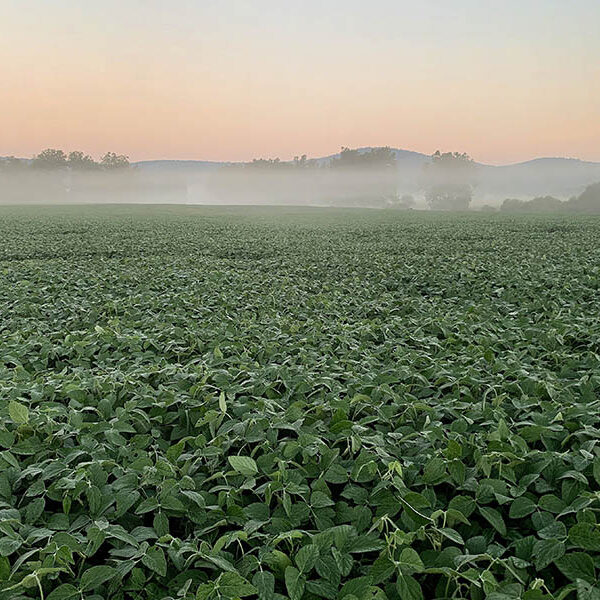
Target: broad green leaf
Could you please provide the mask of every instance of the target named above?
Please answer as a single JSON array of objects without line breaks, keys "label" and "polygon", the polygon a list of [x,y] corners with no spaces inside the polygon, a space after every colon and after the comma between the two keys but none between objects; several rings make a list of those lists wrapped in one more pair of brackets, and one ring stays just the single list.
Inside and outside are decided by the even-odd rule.
[{"label": "broad green leaf", "polygon": [[324,476],[325,481],[336,484],[341,484],[347,482],[348,478],[348,474],[347,470],[338,463],[334,463],[326,472]]},{"label": "broad green leaf", "polygon": [[273,600],[274,596],[275,580],[273,574],[267,571],[260,571],[255,574],[252,580],[252,583],[258,591],[258,596],[259,600]]},{"label": "broad green leaf", "polygon": [[563,500],[552,494],[548,494],[541,497],[539,501],[539,507],[549,512],[557,514],[561,513],[566,507],[566,504]]},{"label": "broad green leaf", "polygon": [[255,461],[251,457],[243,456],[229,456],[228,460],[232,468],[239,473],[246,476],[252,476],[258,474],[258,469]]},{"label": "broad green leaf", "polygon": [[156,510],[159,506],[158,498],[154,497],[150,497],[142,501],[138,506],[135,512],[137,515],[142,514]]},{"label": "broad green leaf", "polygon": [[216,590],[216,585],[213,583],[209,583],[207,584],[202,584],[197,587],[196,593],[195,600],[209,600],[212,598],[218,598]]},{"label": "broad green leaf", "polygon": [[221,575],[218,581],[218,588],[220,593],[223,597],[232,599],[246,597],[257,593],[257,589],[237,573],[228,572]]},{"label": "broad green leaf", "polygon": [[424,571],[424,564],[419,555],[413,548],[404,548],[400,554],[398,561],[400,567],[403,573],[410,575]]},{"label": "broad green leaf", "polygon": [[424,469],[423,476],[423,481],[426,483],[432,484],[437,482],[442,479],[446,477],[446,467],[444,461],[440,458],[433,458],[426,464]]},{"label": "broad green leaf", "polygon": [[525,517],[532,513],[536,510],[537,505],[529,497],[522,496],[515,499],[512,503],[510,508],[509,515],[511,519],[520,519]]},{"label": "broad green leaf", "polygon": [[150,546],[142,557],[142,563],[150,569],[158,574],[162,577],[166,576],[167,570],[167,564],[163,549],[157,546]]},{"label": "broad green leaf", "polygon": [[396,584],[396,588],[399,595],[402,600],[423,600],[424,598],[420,584],[416,579],[409,575],[399,575]]},{"label": "broad green leaf", "polygon": [[275,571],[276,575],[283,577],[286,568],[292,564],[290,558],[286,554],[279,550],[275,549],[266,554],[264,559],[267,564]]},{"label": "broad green leaf", "polygon": [[227,405],[226,401],[225,394],[222,390],[219,395],[219,407],[222,413],[226,413],[227,411]]},{"label": "broad green leaf", "polygon": [[11,400],[8,405],[8,409],[9,415],[13,422],[17,424],[25,424],[29,422],[29,412],[28,408],[24,405],[18,402]]},{"label": "broad green leaf", "polygon": [[535,565],[537,570],[543,569],[563,556],[565,552],[565,547],[564,543],[554,539],[548,539],[544,540],[539,540],[535,545],[534,549]]},{"label": "broad green leaf", "polygon": [[319,556],[319,548],[313,544],[309,544],[303,547],[296,553],[296,564],[301,573],[308,573],[314,566]]},{"label": "broad green leaf", "polygon": [[506,526],[500,512],[492,508],[486,507],[479,507],[479,510],[482,516],[503,536],[507,534]]},{"label": "broad green leaf", "polygon": [[335,504],[331,498],[327,495],[320,491],[316,491],[311,494],[310,502],[312,507],[316,509],[325,508],[331,506]]},{"label": "broad green leaf", "polygon": [[316,581],[308,581],[306,585],[306,589],[309,594],[313,594],[320,598],[324,598],[328,600],[336,600],[337,598],[338,586],[332,582],[324,579],[320,579]]},{"label": "broad green leaf", "polygon": [[291,600],[300,600],[304,593],[305,585],[306,581],[303,575],[293,566],[288,566],[285,571],[285,582],[287,591]]},{"label": "broad green leaf", "polygon": [[349,598],[353,596],[357,598],[367,598],[369,590],[371,586],[371,578],[367,576],[352,579],[344,584],[338,595],[338,599],[342,600],[345,598]]},{"label": "broad green leaf", "polygon": [[23,544],[23,540],[19,539],[4,537],[0,539],[0,557],[7,557],[11,555],[19,549]]},{"label": "broad green leaf", "polygon": [[439,530],[442,535],[456,544],[463,545],[464,541],[461,535],[454,529],[445,527],[447,528],[440,528]]},{"label": "broad green leaf", "polygon": [[600,552],[600,526],[589,523],[578,523],[569,529],[568,537],[570,543],[577,547],[591,551]]},{"label": "broad green leaf", "polygon": [[82,592],[98,590],[98,587],[115,577],[117,573],[116,569],[108,566],[93,566],[83,572],[80,582],[80,588]]},{"label": "broad green leaf", "polygon": [[595,571],[594,562],[591,556],[582,552],[572,552],[563,556],[556,561],[557,568],[571,581],[575,581],[578,579],[582,579],[592,584],[597,582]]},{"label": "broad green leaf", "polygon": [[80,593],[77,588],[70,584],[62,584],[49,593],[45,600],[69,600],[80,597]]},{"label": "broad green leaf", "polygon": [[157,512],[153,520],[153,527],[159,537],[165,535],[169,534],[169,521],[166,515],[162,512]]}]

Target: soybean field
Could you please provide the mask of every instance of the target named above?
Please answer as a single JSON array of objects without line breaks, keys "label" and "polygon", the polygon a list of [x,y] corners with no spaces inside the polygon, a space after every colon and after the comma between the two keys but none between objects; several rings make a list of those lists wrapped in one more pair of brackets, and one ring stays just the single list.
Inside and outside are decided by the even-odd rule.
[{"label": "soybean field", "polygon": [[462,214],[383,210],[253,207],[107,206],[0,207],[0,599],[5,600],[260,600],[599,599],[600,573],[600,219],[592,217]]}]

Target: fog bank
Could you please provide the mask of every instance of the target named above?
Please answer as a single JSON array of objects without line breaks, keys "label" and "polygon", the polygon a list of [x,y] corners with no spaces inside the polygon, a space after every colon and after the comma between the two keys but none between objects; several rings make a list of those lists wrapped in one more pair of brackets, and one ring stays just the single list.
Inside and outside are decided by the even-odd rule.
[{"label": "fog bank", "polygon": [[[340,154],[310,160],[304,156],[289,162],[259,159],[249,163],[224,163],[200,161],[152,161],[130,164],[121,156],[106,154],[113,161],[96,163],[82,153],[60,156],[58,165],[49,163],[59,151],[45,151],[32,161],[0,158],[0,204],[91,203],[155,203],[256,205],[302,205],[386,208],[438,208],[442,210],[476,208],[484,206],[499,207],[506,199],[526,201],[536,197],[550,196],[563,201],[582,192],[586,186],[600,180],[600,164],[568,159],[541,159],[518,164],[496,167],[475,163],[466,154],[448,153],[431,156],[389,148],[368,148],[353,150],[345,148]],[[35,168],[37,160],[44,168]]]}]

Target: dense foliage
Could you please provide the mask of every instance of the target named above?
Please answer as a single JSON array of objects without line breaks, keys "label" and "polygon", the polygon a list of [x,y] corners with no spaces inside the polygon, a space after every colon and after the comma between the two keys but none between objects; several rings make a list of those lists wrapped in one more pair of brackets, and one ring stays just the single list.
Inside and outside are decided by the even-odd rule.
[{"label": "dense foliage", "polygon": [[431,157],[431,163],[425,164],[425,176],[428,183],[426,191],[426,201],[433,210],[468,210],[473,196],[473,188],[476,166],[474,162],[466,153],[452,152],[441,153],[438,149]]},{"label": "dense foliage", "polygon": [[0,209],[0,343],[0,597],[62,599],[348,599],[489,598],[493,600],[600,597],[600,446],[600,220],[571,217],[522,217],[296,209],[228,209],[102,207]]},{"label": "dense foliage", "polygon": [[600,182],[588,185],[579,195],[571,197],[568,201],[563,201],[551,196],[547,196],[537,197],[530,200],[508,199],[504,200],[500,208],[504,212],[539,213],[559,213],[563,212],[567,213],[596,214],[600,213]]}]

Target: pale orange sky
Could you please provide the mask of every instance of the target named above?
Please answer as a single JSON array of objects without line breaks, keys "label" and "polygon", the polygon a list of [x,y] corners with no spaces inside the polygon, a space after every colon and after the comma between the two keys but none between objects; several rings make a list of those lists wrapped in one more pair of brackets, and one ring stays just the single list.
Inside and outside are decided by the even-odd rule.
[{"label": "pale orange sky", "polygon": [[480,162],[504,163],[544,156],[568,156],[600,161],[600,42],[596,26],[600,21],[600,4],[594,0],[509,0],[492,4],[473,0],[407,2],[402,0],[305,0],[300,4],[269,0],[183,0],[168,2],[161,0],[0,0],[0,155],[30,156],[47,147],[83,150],[97,157],[110,149],[130,156],[132,160],[163,158],[218,160],[245,160],[261,156],[288,159],[297,154],[327,155],[343,146],[388,145],[432,154],[436,149],[466,151]]}]

